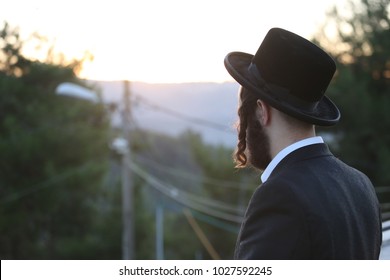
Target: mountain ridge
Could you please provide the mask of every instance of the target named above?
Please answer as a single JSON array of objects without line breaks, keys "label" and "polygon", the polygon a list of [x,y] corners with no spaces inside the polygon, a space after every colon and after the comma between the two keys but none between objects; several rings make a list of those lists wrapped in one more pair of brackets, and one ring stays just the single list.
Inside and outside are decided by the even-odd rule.
[{"label": "mountain ridge", "polygon": [[[179,135],[187,130],[191,130],[200,134],[206,143],[234,147],[236,142],[236,136],[234,125],[237,119],[237,104],[238,100],[237,95],[239,85],[234,82],[215,83],[211,82],[171,83],[160,83],[156,84],[141,82],[131,82],[130,86],[132,109],[132,117],[139,128],[167,134],[173,136]],[[93,81],[91,80],[87,82],[93,85],[101,95],[104,102],[109,103],[121,104],[124,89],[124,85],[123,81]],[[113,121],[118,122],[120,117],[116,116]]]}]

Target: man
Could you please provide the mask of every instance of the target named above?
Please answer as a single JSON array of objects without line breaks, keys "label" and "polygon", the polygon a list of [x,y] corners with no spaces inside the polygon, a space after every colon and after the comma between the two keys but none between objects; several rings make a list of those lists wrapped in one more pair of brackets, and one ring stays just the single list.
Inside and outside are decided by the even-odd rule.
[{"label": "man", "polygon": [[267,34],[255,55],[238,52],[229,53],[225,59],[226,69],[241,86],[239,114],[238,141],[235,157],[238,167],[243,167],[249,164],[264,171],[261,176],[262,184],[254,193],[248,206],[237,241],[235,259],[378,259],[382,240],[380,207],[373,187],[370,181],[364,174],[349,166],[333,156],[321,138],[315,135],[315,125],[328,126],[336,124],[340,118],[340,112],[334,103],[324,94],[336,70],[336,65],[332,58],[318,47],[302,37],[283,29],[273,28]]}]

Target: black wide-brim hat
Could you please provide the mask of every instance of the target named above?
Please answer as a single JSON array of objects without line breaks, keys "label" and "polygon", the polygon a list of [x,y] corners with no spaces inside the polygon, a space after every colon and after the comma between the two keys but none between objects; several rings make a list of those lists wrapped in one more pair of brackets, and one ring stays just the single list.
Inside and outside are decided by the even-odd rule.
[{"label": "black wide-brim hat", "polygon": [[323,126],[330,126],[336,124],[340,118],[340,112],[337,106],[324,94],[336,70],[336,65],[333,59],[318,46],[295,34],[286,30],[278,28],[273,28],[268,32],[255,55],[239,52],[231,52],[226,56],[224,61],[226,69],[235,80],[244,87],[248,89],[271,106],[297,119],[313,124]]}]

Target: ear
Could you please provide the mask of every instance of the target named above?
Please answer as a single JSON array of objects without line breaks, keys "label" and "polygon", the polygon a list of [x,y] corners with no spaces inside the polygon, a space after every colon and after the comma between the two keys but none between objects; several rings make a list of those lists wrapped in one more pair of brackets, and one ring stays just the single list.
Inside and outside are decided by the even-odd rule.
[{"label": "ear", "polygon": [[271,120],[271,108],[268,104],[263,101],[259,99],[257,101],[257,107],[256,114],[258,119],[263,126],[265,126],[269,124]]}]

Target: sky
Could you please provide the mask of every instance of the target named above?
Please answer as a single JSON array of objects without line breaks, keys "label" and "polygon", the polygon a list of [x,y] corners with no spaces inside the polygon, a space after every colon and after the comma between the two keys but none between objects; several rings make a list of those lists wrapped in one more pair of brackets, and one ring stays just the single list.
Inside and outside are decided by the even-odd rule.
[{"label": "sky", "polygon": [[[309,39],[318,29],[325,20],[327,11],[336,4],[341,5],[345,0],[222,0],[92,0],[9,0],[2,4],[0,11],[0,22],[6,21],[13,27],[18,27],[23,39],[36,32],[47,38],[49,42],[55,44],[55,51],[63,53],[67,58],[81,58],[87,52],[93,55],[93,60],[85,62],[79,77],[96,80],[128,80],[155,83],[205,82],[220,82],[232,80],[224,68],[223,61],[226,54],[232,51],[241,51],[254,54],[269,29],[275,27],[287,29]],[[40,57],[35,49],[26,49],[26,53],[35,57]]]}]

